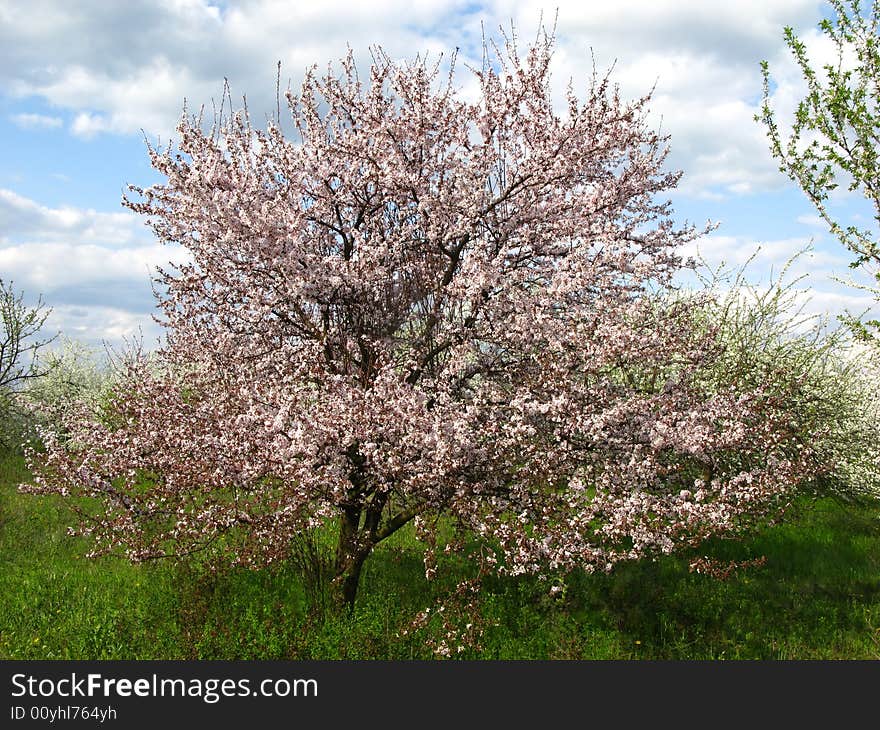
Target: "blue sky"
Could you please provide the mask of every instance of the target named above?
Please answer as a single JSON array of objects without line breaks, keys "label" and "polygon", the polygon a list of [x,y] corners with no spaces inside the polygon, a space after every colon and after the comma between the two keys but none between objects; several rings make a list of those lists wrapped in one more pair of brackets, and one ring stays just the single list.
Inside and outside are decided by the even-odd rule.
[{"label": "blue sky", "polygon": [[[381,44],[394,58],[459,49],[463,61],[478,60],[482,27],[489,34],[513,21],[523,39],[533,36],[541,17],[551,21],[558,8],[554,78],[560,92],[570,77],[584,89],[594,54],[599,69],[614,65],[613,77],[628,97],[640,96],[655,86],[651,121],[671,136],[670,166],[686,174],[672,197],[678,220],[719,221],[722,226],[700,243],[700,252],[711,262],[742,263],[761,247],[749,271],[752,281],[763,281],[795,252],[812,242],[813,254],[800,260],[795,273],[804,273],[808,310],[834,315],[847,309],[860,312],[873,304],[870,296],[834,281],[835,276],[850,277],[847,254],[827,234],[801,193],[783,177],[770,157],[763,129],[753,121],[761,92],[760,59],[767,59],[775,76],[774,103],[785,118],[801,93],[799,76],[782,41],[782,26],[793,25],[819,62],[829,57],[815,24],[828,8],[812,0],[742,0],[727,7],[701,0],[619,0],[615,2],[485,2],[377,0],[370,3],[325,2],[172,0],[91,1],[0,0],[0,278],[11,280],[32,299],[41,294],[54,309],[48,328],[93,344],[143,333],[147,347],[155,343],[160,331],[152,321],[151,268],[174,259],[180,253],[156,244],[142,222],[119,205],[126,183],[145,185],[159,180],[148,165],[144,139],[172,140],[185,97],[192,109],[219,97],[226,77],[235,95],[246,94],[254,118],[273,113],[276,61],[282,60],[284,80],[295,87],[305,66],[337,60],[350,44],[359,59],[367,59],[370,44]],[[835,204],[846,215],[865,213],[857,199],[844,197]]]}]

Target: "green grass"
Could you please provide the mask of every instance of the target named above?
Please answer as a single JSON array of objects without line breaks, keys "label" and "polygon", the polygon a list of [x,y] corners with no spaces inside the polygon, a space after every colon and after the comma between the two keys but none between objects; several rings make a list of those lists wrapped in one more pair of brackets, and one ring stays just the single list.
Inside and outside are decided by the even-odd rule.
[{"label": "green grass", "polygon": [[[215,575],[191,565],[161,563],[133,566],[118,558],[87,559],[87,542],[66,535],[73,518],[61,499],[17,494],[16,485],[30,477],[21,457],[0,457],[0,659],[307,659],[311,658],[394,659],[433,657],[429,643],[444,637],[443,622],[435,617],[423,630],[401,635],[419,611],[434,604],[468,573],[465,561],[450,557],[437,581],[424,580],[421,553],[412,535],[404,532],[372,556],[365,567],[357,608],[352,616],[331,614],[320,620],[311,615],[297,572],[287,564],[260,571],[232,570]],[[716,541],[698,553],[736,562],[766,556],[765,565],[737,572],[725,581],[688,572],[689,555],[620,566],[612,575],[573,575],[566,577],[564,593],[551,598],[545,585],[532,578],[488,578],[476,598],[483,632],[478,645],[455,654],[463,658],[520,659],[877,659],[880,654],[880,505],[848,505],[827,500],[803,504],[797,516],[744,542]],[[471,620],[449,603],[443,615],[460,628]]]}]

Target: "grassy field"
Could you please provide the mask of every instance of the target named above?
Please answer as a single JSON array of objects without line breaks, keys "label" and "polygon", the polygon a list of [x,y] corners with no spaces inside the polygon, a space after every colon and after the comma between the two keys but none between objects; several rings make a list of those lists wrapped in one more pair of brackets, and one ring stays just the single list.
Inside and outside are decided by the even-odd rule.
[{"label": "grassy field", "polygon": [[[439,581],[425,582],[418,545],[407,533],[371,557],[366,566],[358,606],[353,616],[332,615],[320,620],[308,612],[303,589],[291,565],[257,572],[237,570],[214,576],[193,566],[164,563],[134,566],[117,559],[87,560],[85,541],[65,534],[73,518],[59,500],[17,494],[16,485],[29,476],[19,456],[0,456],[0,659],[404,659],[433,657],[429,642],[441,639],[446,630],[435,620],[422,630],[402,635],[419,611],[433,604],[467,573],[463,563],[450,562]],[[880,648],[880,505],[856,506],[825,500],[802,505],[794,519],[743,542],[721,542],[703,547],[701,554],[738,562],[766,556],[764,565],[735,572],[726,581],[689,572],[690,555],[622,566],[610,576],[570,575],[564,592],[554,597],[534,579],[492,579],[479,594],[479,648],[469,646],[454,655],[462,658],[529,659],[878,659]],[[444,616],[461,627],[467,621],[451,603]]]}]

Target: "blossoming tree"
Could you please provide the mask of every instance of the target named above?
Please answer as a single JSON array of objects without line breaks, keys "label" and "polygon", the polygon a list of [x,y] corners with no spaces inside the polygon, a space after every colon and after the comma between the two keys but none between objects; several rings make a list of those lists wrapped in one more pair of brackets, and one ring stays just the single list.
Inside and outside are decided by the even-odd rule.
[{"label": "blossoming tree", "polygon": [[691,322],[698,309],[662,296],[682,264],[678,248],[699,232],[672,224],[668,202],[655,199],[676,184],[679,175],[663,171],[667,141],[645,125],[648,97],[625,103],[608,79],[594,76],[583,101],[569,90],[562,116],[555,110],[548,82],[553,38],[543,37],[520,56],[510,43],[474,74],[479,91],[475,101],[464,100],[448,74],[423,59],[401,65],[377,51],[367,80],[360,79],[350,54],[337,75],[308,72],[299,95],[287,94],[298,139],[286,139],[276,123],[258,132],[242,111],[206,132],[196,118],[181,122],[179,152],[150,150],[152,163],[168,182],[135,192],[125,205],[147,217],[159,239],[186,247],[191,262],[159,276],[165,293],[159,298],[168,335],[159,367],[134,359],[102,419],[85,413],[69,425],[65,441],[47,432],[32,491],[90,495],[104,506],[84,513],[83,529],[97,540],[96,552],[123,548],[133,561],[210,549],[248,566],[286,557],[296,534],[320,524],[339,530],[332,574],[340,601],[354,603],[363,563],[377,545],[411,521],[430,546],[439,524],[454,523],[485,539],[497,569],[514,573],[600,567],[748,526],[816,470],[808,444],[796,443],[778,389],[714,387],[707,367],[725,344]]}]

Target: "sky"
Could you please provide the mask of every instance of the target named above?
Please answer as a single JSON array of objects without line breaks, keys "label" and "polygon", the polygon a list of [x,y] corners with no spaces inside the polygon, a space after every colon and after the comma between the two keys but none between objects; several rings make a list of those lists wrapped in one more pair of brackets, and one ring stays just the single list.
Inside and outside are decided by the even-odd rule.
[{"label": "sky", "polygon": [[[745,0],[724,4],[698,0],[533,1],[399,0],[296,2],[289,0],[77,0],[0,0],[0,276],[33,302],[39,295],[53,309],[45,330],[95,345],[141,336],[147,349],[158,343],[162,329],[151,319],[155,308],[150,272],[180,258],[180,252],[156,243],[144,221],[120,206],[126,186],[162,182],[149,166],[145,141],[172,143],[185,100],[191,110],[219,99],[227,78],[234,98],[246,95],[252,119],[265,119],[274,113],[277,62],[282,62],[282,84],[296,88],[305,68],[339,60],[349,46],[365,66],[371,45],[381,45],[394,59],[458,51],[461,88],[467,90],[467,62],[479,63],[483,35],[500,38],[499,29],[514,27],[525,44],[543,24],[556,24],[553,88],[561,92],[570,78],[576,89],[586,89],[593,63],[619,83],[624,97],[637,98],[653,89],[649,122],[670,136],[669,168],[685,172],[678,188],[670,193],[677,222],[720,224],[694,247],[713,266],[750,263],[745,276],[757,285],[774,278],[793,255],[809,246],[792,267],[808,312],[831,316],[870,309],[872,296],[839,280],[853,277],[847,253],[829,234],[801,192],[780,171],[770,155],[764,128],[753,119],[761,100],[760,60],[768,60],[774,80],[772,102],[784,121],[802,94],[801,78],[784,43],[783,26],[792,26],[818,62],[829,60],[831,49],[816,27],[828,7],[813,0]],[[867,211],[856,196],[841,195],[834,208],[855,221]]]}]

